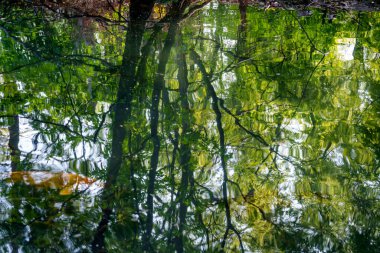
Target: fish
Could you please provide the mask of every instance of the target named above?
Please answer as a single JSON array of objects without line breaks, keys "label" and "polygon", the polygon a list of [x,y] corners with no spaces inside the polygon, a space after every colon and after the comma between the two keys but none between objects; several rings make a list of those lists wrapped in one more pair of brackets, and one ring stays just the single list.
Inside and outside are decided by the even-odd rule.
[{"label": "fish", "polygon": [[40,189],[52,189],[59,190],[59,194],[63,196],[71,195],[73,193],[79,190],[85,189],[89,187],[93,184],[99,180],[91,178],[74,173],[62,172],[36,171],[15,171],[13,172],[9,172],[9,175],[7,175],[6,181],[13,183],[22,183]]}]

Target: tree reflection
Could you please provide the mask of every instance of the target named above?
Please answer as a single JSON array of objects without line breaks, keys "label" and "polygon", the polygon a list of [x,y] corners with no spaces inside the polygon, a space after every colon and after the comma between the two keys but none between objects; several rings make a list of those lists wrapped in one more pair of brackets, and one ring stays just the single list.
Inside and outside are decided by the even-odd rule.
[{"label": "tree reflection", "polygon": [[[123,164],[123,145],[128,134],[125,125],[130,120],[132,108],[132,102],[137,79],[136,72],[140,56],[141,43],[145,28],[145,23],[151,12],[153,7],[153,1],[131,1],[130,12],[130,20],[126,37],[122,63],[120,70],[120,78],[117,95],[117,99],[114,105],[114,117],[112,125],[112,144],[111,155],[107,171],[107,176],[104,188],[104,196],[105,208],[103,208],[103,216],[98,226],[97,231],[91,248],[95,252],[101,252],[105,250],[104,235],[112,213],[114,195],[113,191],[116,184],[119,172]],[[133,175],[128,169],[123,171],[125,174],[126,193],[131,193],[131,182],[130,180]],[[127,202],[126,206],[132,208],[130,197],[124,200]]]},{"label": "tree reflection", "polygon": [[[326,24],[319,10],[306,17],[298,17],[295,11],[265,11],[252,8],[243,0],[232,6],[206,1],[175,1],[163,6],[149,0],[110,5],[106,12],[83,13],[63,10],[63,18],[57,18],[58,9],[51,5],[2,6],[0,23],[1,49],[1,124],[5,126],[6,138],[2,138],[1,195],[0,249],[34,251],[44,248],[51,251],[136,252],[249,251],[379,251],[376,222],[378,218],[379,168],[378,85],[376,36],[372,36],[380,29],[373,21],[379,19],[376,13],[343,13],[335,22]],[[57,173],[67,172],[75,179],[84,181],[96,178],[98,185],[63,191],[49,178],[44,181],[12,180],[12,176]],[[348,54],[353,53],[348,57],[340,57],[343,49]],[[158,9],[164,14],[152,15]],[[104,18],[93,19],[101,14]]]}]

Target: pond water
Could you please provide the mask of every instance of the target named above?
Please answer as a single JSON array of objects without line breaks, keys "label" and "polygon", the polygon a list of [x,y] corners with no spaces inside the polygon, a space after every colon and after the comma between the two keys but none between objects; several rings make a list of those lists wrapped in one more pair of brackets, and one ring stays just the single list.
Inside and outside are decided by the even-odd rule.
[{"label": "pond water", "polygon": [[[240,9],[238,5],[224,5],[213,2],[185,19],[170,19],[166,22],[138,22],[111,24],[87,17],[65,18],[45,9],[9,6],[0,9],[0,252],[239,252],[380,252],[380,144],[380,12],[328,12],[316,9],[305,11],[254,8]],[[170,10],[155,7],[155,16],[170,14]]]}]

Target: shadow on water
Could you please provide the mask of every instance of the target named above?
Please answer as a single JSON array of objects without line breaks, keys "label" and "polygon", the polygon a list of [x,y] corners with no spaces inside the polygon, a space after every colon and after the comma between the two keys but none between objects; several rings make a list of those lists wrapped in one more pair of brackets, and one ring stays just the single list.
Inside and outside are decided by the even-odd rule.
[{"label": "shadow on water", "polygon": [[292,10],[267,6],[262,9],[250,6],[250,1],[241,0],[233,4],[184,0],[165,4],[146,1],[111,1],[101,8],[98,2],[55,3],[47,1],[0,4],[0,224],[0,252],[7,252],[252,252],[376,252],[380,250],[378,225],[379,217],[379,60],[378,38],[380,14],[376,12],[336,11],[330,17],[321,9]]}]

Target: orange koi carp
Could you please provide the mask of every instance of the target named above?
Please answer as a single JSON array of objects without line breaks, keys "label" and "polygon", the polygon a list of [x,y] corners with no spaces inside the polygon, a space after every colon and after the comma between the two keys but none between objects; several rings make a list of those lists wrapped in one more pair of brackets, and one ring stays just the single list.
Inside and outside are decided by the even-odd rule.
[{"label": "orange koi carp", "polygon": [[28,171],[16,171],[8,173],[10,174],[7,180],[13,183],[23,183],[37,188],[50,189],[55,189],[60,190],[59,193],[61,195],[69,195],[76,191],[87,188],[98,180],[83,176],[73,173],[60,172]]}]

